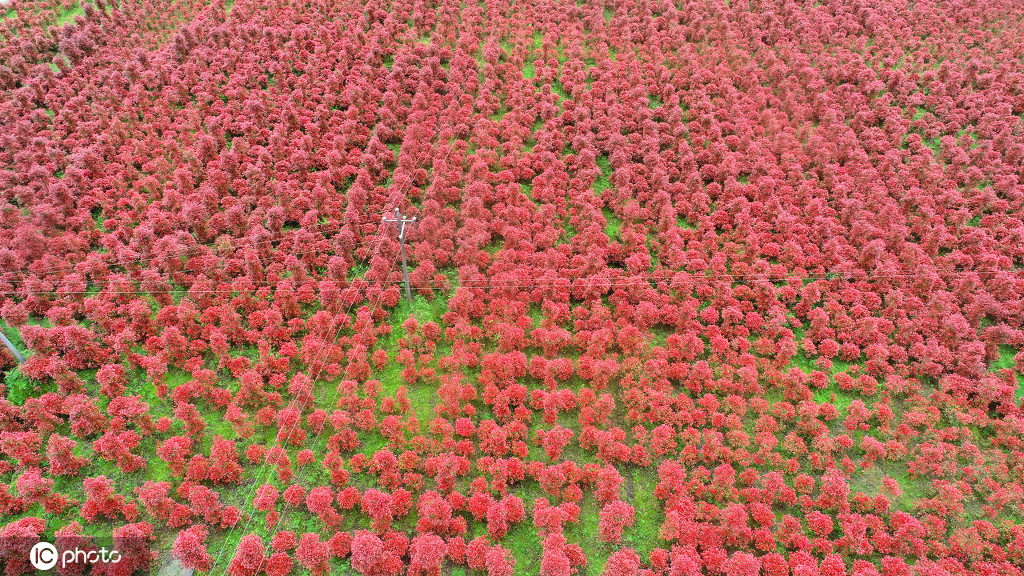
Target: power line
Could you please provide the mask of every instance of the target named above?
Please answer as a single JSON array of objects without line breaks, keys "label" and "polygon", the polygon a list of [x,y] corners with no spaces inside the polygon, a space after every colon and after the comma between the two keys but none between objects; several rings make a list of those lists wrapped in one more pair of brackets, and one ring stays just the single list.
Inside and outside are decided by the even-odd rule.
[{"label": "power line", "polygon": [[[271,459],[269,451],[264,457],[264,462],[261,466],[252,483],[252,488],[248,491],[245,499],[240,503],[244,507],[248,505],[245,503],[251,500],[253,495],[260,485],[259,481],[268,467]],[[211,566],[218,564],[237,525],[237,523],[226,536],[216,559]],[[314,366],[325,356],[329,347],[325,345],[321,349],[321,353],[315,359]],[[250,512],[250,517],[246,522],[242,531],[243,535],[251,523],[253,515]],[[314,384],[322,372],[323,368],[322,365],[312,380]],[[289,402],[288,409],[294,408],[297,397],[295,397]],[[300,419],[297,419],[292,425],[288,432],[289,437]],[[270,449],[271,451],[278,447],[278,434],[274,440],[274,446]],[[375,256],[383,241],[383,236],[374,251]],[[342,328],[340,325],[334,337],[335,342]],[[346,316],[354,304],[353,302],[346,311]],[[227,567],[224,568],[226,573]]]},{"label": "power line", "polygon": [[[314,453],[320,448],[319,441],[327,427],[325,427],[316,433],[312,440],[314,443],[311,449]],[[349,372],[354,360],[354,355],[350,355],[349,359],[342,377],[343,381],[348,379]],[[380,300],[383,296],[383,291],[381,291],[371,308],[371,317],[373,312],[379,304]],[[334,393],[331,397],[330,402],[326,405],[333,406],[339,394],[338,388],[336,388]],[[300,478],[303,471],[309,462],[301,464],[296,473],[296,479]],[[317,376],[319,378],[319,371]]]},{"label": "power line", "polygon": [[[264,471],[269,463],[269,460],[265,460],[253,483],[253,487],[248,493],[246,498],[241,504],[243,508],[250,505],[245,502],[251,502],[253,493],[257,488],[259,478],[263,475]],[[230,536],[234,533],[235,527],[233,526],[229,535],[225,538],[217,557],[212,566],[216,566],[219,562],[230,540]],[[400,233],[400,239],[403,244],[402,257],[403,255],[403,265],[405,262],[404,247],[404,226]],[[375,309],[383,295],[384,290],[381,290],[371,309]],[[350,356],[349,361],[346,366],[345,372],[346,378],[354,358]],[[252,521],[253,516],[251,514],[243,529],[243,533],[247,530]],[[322,365],[313,379],[314,383],[320,376],[324,367]],[[298,478],[306,464],[302,464],[296,474]],[[406,268],[405,280],[407,288],[407,297],[409,282]],[[335,343],[337,340],[337,336],[340,334],[341,328],[340,326],[334,338]],[[452,151],[450,146],[448,152],[445,158],[446,162]],[[331,401],[332,405],[338,393],[337,389]],[[346,311],[346,316],[355,303],[353,302]],[[374,256],[381,245],[382,244],[378,244],[374,251]],[[322,350],[325,355],[328,347],[324,346]],[[226,574],[228,567],[226,565],[222,574]],[[393,259],[387,273],[390,273],[390,269],[394,262]],[[397,214],[401,213],[396,206],[395,210]],[[298,424],[298,419],[293,423],[293,427]],[[386,221],[386,217],[382,217],[382,223]],[[319,438],[321,432],[314,438]],[[277,442],[275,436],[275,447]],[[411,305],[411,296],[409,299]],[[289,406],[293,405],[290,402]]]},{"label": "power line", "polygon": [[[176,253],[154,255],[149,257],[109,263],[113,266],[126,266],[130,264],[148,262],[160,258],[171,258],[187,256],[197,249],[204,247],[215,247],[218,241],[216,239],[211,242],[197,244]],[[374,223],[361,214],[356,214],[359,221],[353,222],[346,221],[333,223],[329,227],[327,223],[295,229],[294,231],[327,232],[339,230],[347,225],[365,225]],[[41,275],[58,272],[74,272],[75,263],[64,266],[54,266],[37,270],[21,270],[14,272],[21,275],[23,284],[27,273]],[[285,232],[280,232],[278,238],[265,239],[253,242],[247,247],[253,247],[269,243],[286,240]],[[454,147],[448,145],[444,160],[445,164],[450,158]],[[244,244],[231,246],[231,250],[237,250],[247,246]],[[248,235],[240,238],[236,237],[231,238],[232,242],[236,240],[246,240]],[[407,192],[412,186],[411,182],[402,193]],[[342,214],[342,219],[348,220],[348,216]],[[162,239],[170,236],[163,236]]]},{"label": "power line", "polygon": [[[269,465],[270,459],[265,457],[264,462],[252,483],[253,488],[248,492],[246,498],[241,504],[244,507],[248,506],[247,502],[251,501],[254,493],[258,488],[260,479]],[[227,536],[226,536],[219,552],[216,560],[212,565],[218,564],[235,529],[234,525]],[[321,362],[321,357],[326,356],[329,346],[325,345],[321,348],[321,354],[314,358],[313,366]],[[315,383],[323,371],[324,367],[322,364],[311,381]],[[383,243],[383,235],[380,241],[375,248],[370,260],[376,255]],[[301,419],[296,419],[289,430],[288,435],[289,437]],[[246,521],[245,526],[242,531],[244,533],[248,528],[252,521],[253,516],[250,513],[250,518]],[[338,335],[340,335],[343,325],[341,325],[335,333],[332,344],[337,341]],[[346,378],[353,359],[351,356],[346,366],[345,373]],[[373,306],[375,309],[384,293],[382,289]],[[346,310],[345,314],[347,315],[355,304],[353,301]],[[293,398],[289,404],[289,408],[293,408],[296,398]],[[277,437],[275,435],[274,448],[276,448],[278,443]],[[394,258],[389,265],[388,274],[390,270],[394,263]],[[227,571],[227,566],[225,566],[224,573]],[[335,395],[338,395],[336,390]],[[382,224],[384,219],[382,217]]]},{"label": "power line", "polygon": [[[1019,272],[1019,270],[996,269],[984,270],[943,269],[928,273],[905,273],[859,276],[834,273],[822,275],[790,275],[778,278],[760,274],[736,275],[710,275],[680,271],[668,276],[653,276],[645,277],[636,275],[624,277],[579,276],[571,277],[541,278],[536,281],[519,281],[507,283],[493,277],[483,283],[459,283],[451,288],[492,289],[538,287],[558,287],[564,283],[589,282],[612,286],[650,286],[651,282],[674,281],[681,275],[697,280],[726,280],[739,285],[761,280],[774,283],[797,279],[803,281],[830,280],[851,282],[896,279],[917,279],[942,278],[939,273],[950,273],[958,278],[970,275],[989,275]],[[104,290],[68,291],[28,291],[22,290],[0,291],[0,296],[23,296],[45,294],[70,295],[139,294],[218,293],[246,292],[243,288],[233,287],[220,289],[183,289],[160,290],[108,291]],[[437,289],[431,284],[409,285],[413,289]],[[251,282],[255,288],[270,286],[269,282]],[[365,291],[373,288],[359,288],[348,286],[343,289]],[[125,280],[136,284],[140,280]]]},{"label": "power line", "polygon": [[[335,222],[330,226],[323,224],[276,233],[274,238],[257,239],[252,237],[253,242],[236,244],[237,241],[244,241],[251,238],[249,236],[231,237],[231,250],[238,250],[248,247],[256,247],[275,242],[282,242],[289,239],[286,233],[304,231],[318,233],[323,233],[337,231],[352,223],[346,222],[341,223]],[[197,243],[178,252],[167,253],[134,259],[117,261],[106,263],[110,266],[125,266],[148,262],[158,259],[166,259],[188,256],[195,251],[202,248],[215,248],[219,240],[205,243]],[[74,272],[77,265],[86,261],[82,260],[76,264],[61,265],[35,270],[20,270],[12,272],[22,276],[22,283],[26,280],[25,276],[29,274],[41,275],[65,272]],[[358,225],[372,224],[368,219],[353,224]],[[168,234],[156,240],[173,237]]]},{"label": "power line", "polygon": [[[120,277],[112,279],[90,282],[94,287],[98,287],[121,282],[136,283],[144,280]],[[172,274],[178,274],[198,272],[202,272],[201,267],[186,267],[182,269],[169,272]],[[40,292],[64,294],[75,294],[92,293],[96,290],[80,291],[64,291],[55,290],[51,291],[35,291],[36,293]],[[319,248],[295,252],[291,252],[286,255],[294,256],[320,252]],[[369,240],[341,247],[352,250],[358,247],[372,243],[372,240]],[[7,294],[23,294],[27,292],[20,290],[11,290],[13,291],[0,292],[0,295]],[[263,281],[249,280],[256,285],[268,285],[271,283]],[[171,292],[191,291],[187,289],[177,290]],[[173,282],[173,280],[161,278],[163,281]],[[21,281],[21,285],[24,285],[28,279]],[[49,280],[38,279],[41,283]],[[119,273],[110,272],[111,276]],[[26,293],[33,293],[32,290]],[[223,262],[218,262],[218,264],[223,264]],[[0,280],[1,284],[5,280]]]}]

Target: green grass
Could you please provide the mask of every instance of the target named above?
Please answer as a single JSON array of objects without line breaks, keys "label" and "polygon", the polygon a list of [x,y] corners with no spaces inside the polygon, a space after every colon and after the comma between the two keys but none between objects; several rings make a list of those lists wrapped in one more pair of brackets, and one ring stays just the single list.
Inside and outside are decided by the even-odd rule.
[{"label": "green grass", "polygon": [[365,264],[361,263],[357,263],[348,270],[347,276],[347,280],[350,282],[357,278],[361,278],[369,270],[369,266]]},{"label": "green grass", "polygon": [[[858,397],[855,393],[838,388],[833,381],[827,387],[820,389],[814,389],[814,401],[820,404],[831,403],[836,407],[840,415],[844,414],[852,401]],[[790,362],[789,366],[798,368],[807,375],[819,369],[812,358],[800,351]],[[841,372],[845,372],[851,367],[849,363],[839,360],[834,360],[829,371],[832,377]],[[798,341],[802,336],[802,329],[797,334]]]},{"label": "green grass", "polygon": [[[221,550],[224,551],[221,560],[226,566],[229,559],[233,557],[240,541],[248,532],[243,532],[242,527],[246,525],[244,518],[236,530],[220,531],[213,531],[207,540],[207,548],[211,556],[216,558],[221,555]],[[259,536],[261,531],[257,530],[255,526],[250,526],[249,532],[255,532]],[[257,512],[255,517],[259,518],[264,515]],[[265,525],[265,520],[261,519],[257,522]],[[258,524],[255,520],[252,524]]]},{"label": "green grass", "polygon": [[658,482],[658,477],[656,469],[652,467],[645,468],[635,467],[629,472],[632,480],[632,496],[629,503],[635,507],[635,526],[626,529],[624,535],[624,543],[634,548],[642,558],[648,558],[651,551],[661,544],[659,535],[664,516],[660,501],[655,497],[654,492]]},{"label": "green grass", "polygon": [[587,491],[580,503],[580,521],[576,524],[567,525],[565,532],[568,539],[574,542],[582,548],[587,557],[586,574],[600,574],[611,552],[608,545],[599,540],[599,519],[600,505],[591,491]]},{"label": "green grass", "polygon": [[388,442],[380,433],[375,431],[375,432],[368,434],[364,434],[360,436],[361,444],[359,452],[368,457],[372,457],[377,451],[385,447]]},{"label": "green grass", "polygon": [[74,20],[75,17],[84,14],[84,12],[80,4],[62,12],[58,16],[55,22],[55,26],[62,26]]},{"label": "green grass", "polygon": [[[515,574],[540,574],[540,560],[541,540],[538,536],[537,529],[532,525],[530,512],[533,508],[534,498],[544,495],[535,481],[529,480],[517,484],[510,491],[521,498],[528,513],[526,519],[513,527],[498,544],[510,550],[515,560]],[[473,536],[486,535],[486,529],[483,523],[473,522]]]},{"label": "green grass", "polygon": [[16,367],[9,370],[4,374],[3,381],[7,389],[6,394],[7,399],[13,404],[19,406],[23,405],[26,399],[30,397],[37,397],[47,392],[54,391],[52,383],[48,385],[34,382],[21,372],[20,368]]},{"label": "green grass", "polygon": [[849,406],[856,396],[848,392],[840,390],[832,385],[827,388],[816,390],[814,394],[816,402],[820,404],[829,403],[833,404],[840,415],[840,419],[845,414]]},{"label": "green grass", "polygon": [[992,372],[1003,370],[1013,370],[1018,385],[1014,396],[1019,400],[1024,399],[1024,376],[1015,370],[1014,356],[1018,352],[1008,345],[999,345],[999,357],[992,365],[990,369]]},{"label": "green grass", "polygon": [[902,494],[895,501],[896,506],[901,510],[907,512],[912,511],[916,502],[930,495],[931,487],[925,479],[911,477],[907,470],[905,462],[885,462],[880,465],[881,470],[898,482]]},{"label": "green grass", "polygon": [[1017,352],[1011,347],[1007,345],[999,345],[999,358],[993,362],[991,369],[994,370],[1011,369],[1011,370],[1015,369],[1014,357]]},{"label": "green grass", "polygon": [[[15,328],[11,328],[4,320],[0,319],[0,331],[21,351],[22,355],[28,357],[28,352],[22,338],[19,330]],[[44,326],[49,326],[49,322],[45,320],[41,322],[30,320],[28,324],[38,324]],[[0,349],[6,350],[6,346],[2,346]]]},{"label": "green grass", "polygon": [[225,5],[224,3],[226,13],[230,13],[235,3],[235,0],[225,0]]},{"label": "green grass", "polygon": [[420,384],[409,386],[408,395],[412,409],[415,413],[420,425],[422,431],[426,432],[430,422],[434,417],[434,408],[439,404],[439,398],[435,386]]},{"label": "green grass", "polygon": [[620,230],[622,226],[622,220],[615,215],[610,208],[606,207],[602,209],[606,220],[605,233],[611,238],[618,239]]},{"label": "green grass", "polygon": [[563,225],[563,233],[560,237],[556,244],[557,245],[566,244],[570,243],[577,233],[575,227],[570,224]]},{"label": "green grass", "polygon": [[605,190],[611,187],[610,178],[612,171],[609,160],[606,156],[603,155],[596,158],[597,167],[601,170],[601,173],[595,181],[593,187],[595,194],[599,195]]},{"label": "green grass", "polygon": [[650,344],[653,347],[660,347],[665,348],[667,344],[667,338],[674,333],[674,329],[668,326],[661,324],[653,326],[649,332]]},{"label": "green grass", "polygon": [[[798,368],[806,374],[809,374],[816,369],[812,360],[802,352],[800,352],[790,361],[790,365]],[[799,336],[797,336],[798,340]]]},{"label": "green grass", "polygon": [[561,108],[561,101],[567,100],[569,99],[567,94],[558,82],[552,85],[552,92],[556,94],[559,98],[559,105]]},{"label": "green grass", "polygon": [[536,76],[535,66],[532,62],[528,62],[524,65],[523,72],[524,78],[532,80]]},{"label": "green grass", "polygon": [[526,183],[520,183],[522,193],[532,202],[539,207],[541,203],[535,200],[532,195],[533,189],[533,185]]},{"label": "green grass", "polygon": [[851,492],[862,492],[871,496],[883,493],[882,482],[886,475],[878,465],[864,469],[860,469],[852,475],[850,483]]},{"label": "green grass", "polygon": [[[388,351],[391,361],[381,370],[375,372],[374,377],[382,382],[384,396],[394,396],[400,386],[406,385],[409,400],[422,428],[425,430],[433,416],[433,408],[439,403],[435,387],[430,385],[407,385],[402,377],[403,366],[394,361],[394,351],[398,348],[397,343],[400,338],[406,337],[407,333],[402,325],[411,315],[422,326],[425,322],[431,321],[443,326],[442,318],[447,309],[447,298],[440,297],[430,300],[420,295],[414,295],[411,305],[403,299],[392,311],[391,320],[392,332],[386,339],[382,340],[380,348]],[[440,357],[444,352],[443,348],[438,350],[434,357]]]}]

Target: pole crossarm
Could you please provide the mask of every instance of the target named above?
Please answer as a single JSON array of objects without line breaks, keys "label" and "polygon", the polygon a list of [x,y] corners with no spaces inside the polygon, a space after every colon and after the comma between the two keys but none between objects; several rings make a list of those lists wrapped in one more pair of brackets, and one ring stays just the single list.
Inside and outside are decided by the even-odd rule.
[{"label": "pole crossarm", "polygon": [[396,229],[400,243],[405,291],[406,298],[411,307],[411,292],[408,271],[405,247],[406,231],[407,226],[414,224],[418,217],[406,218],[399,209],[394,208],[394,218],[382,217],[382,222],[388,223]]}]

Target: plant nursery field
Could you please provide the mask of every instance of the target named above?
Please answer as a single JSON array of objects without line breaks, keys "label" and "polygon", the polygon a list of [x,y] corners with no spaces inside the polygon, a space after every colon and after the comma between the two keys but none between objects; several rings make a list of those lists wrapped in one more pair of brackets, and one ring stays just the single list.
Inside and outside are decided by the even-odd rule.
[{"label": "plant nursery field", "polygon": [[[57,567],[60,575],[153,573],[173,560],[200,575],[233,576],[1023,576],[1024,551],[1024,4],[1012,0],[120,0],[14,0],[0,8],[0,327],[24,361],[0,347],[0,573],[39,574],[28,553],[35,542],[133,541],[143,552],[115,565]],[[403,238],[412,299],[405,300],[400,236],[386,221],[397,209],[410,223]]]}]

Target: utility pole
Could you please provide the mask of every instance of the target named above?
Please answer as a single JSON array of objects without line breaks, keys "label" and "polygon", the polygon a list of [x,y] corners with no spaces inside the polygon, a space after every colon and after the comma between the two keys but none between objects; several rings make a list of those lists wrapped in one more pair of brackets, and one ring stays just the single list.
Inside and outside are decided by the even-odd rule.
[{"label": "utility pole", "polygon": [[397,206],[394,210],[394,218],[382,217],[382,221],[392,225],[398,232],[398,238],[400,242],[406,298],[411,308],[411,292],[407,264],[405,249],[405,234],[407,225],[415,223],[417,219],[416,216],[410,219],[406,218],[401,213]]},{"label": "utility pole", "polygon": [[25,357],[20,353],[12,342],[8,339],[4,333],[0,329],[0,339],[6,346],[14,356],[17,360],[19,364],[24,363]]}]

